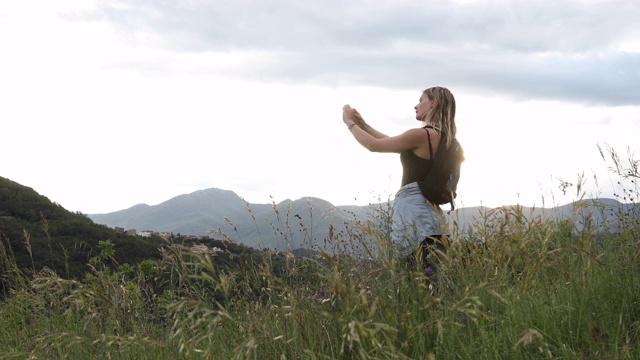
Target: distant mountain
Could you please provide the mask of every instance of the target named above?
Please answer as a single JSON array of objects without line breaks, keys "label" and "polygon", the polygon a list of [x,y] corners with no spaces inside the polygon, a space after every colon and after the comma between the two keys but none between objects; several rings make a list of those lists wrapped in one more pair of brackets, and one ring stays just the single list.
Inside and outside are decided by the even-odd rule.
[{"label": "distant mountain", "polygon": [[[322,199],[311,197],[271,204],[250,204],[231,191],[212,188],[178,196],[154,206],[139,204],[127,209],[105,214],[84,215],[70,212],[29,188],[0,176],[0,255],[3,251],[14,254],[21,268],[38,271],[45,265],[63,275],[78,277],[84,274],[86,262],[100,250],[96,246],[100,240],[112,240],[116,245],[117,262],[134,264],[143,259],[159,257],[157,249],[163,245],[158,237],[152,238],[132,237],[113,230],[117,226],[130,229],[172,232],[176,235],[209,235],[211,230],[223,232],[228,238],[257,249],[268,248],[282,250],[319,248],[327,250],[336,244],[331,239],[347,239],[346,232],[357,221],[371,221],[382,226],[389,213],[389,203],[371,204],[367,206],[335,206]],[[466,229],[492,218],[520,213],[527,217],[542,216],[569,220],[579,229],[589,223],[596,227],[606,224],[609,231],[617,231],[620,224],[630,218],[639,219],[640,207],[636,204],[622,204],[612,199],[587,200],[551,208],[536,208],[520,207],[517,212],[512,205],[494,209],[483,207],[460,208],[448,215],[450,222],[457,224],[459,228]],[[32,255],[27,251],[26,235],[31,243]],[[223,234],[210,234],[217,239],[223,239]],[[0,274],[6,270],[0,261]]]},{"label": "distant mountain", "polygon": [[[377,219],[381,222],[389,208],[389,204],[385,203],[362,206],[335,206],[325,200],[311,197],[294,200],[286,200],[276,204],[250,204],[232,191],[211,188],[175,197],[155,206],[140,204],[127,209],[105,214],[88,214],[94,222],[113,227],[117,226],[141,230],[164,231],[184,235],[207,235],[213,230],[220,230],[230,238],[255,248],[272,248],[283,250],[316,246],[326,249],[328,245],[324,241],[330,237],[330,225],[333,225],[333,237],[343,235],[347,228],[356,220]],[[581,227],[587,214],[592,214],[594,224],[601,224],[604,218],[612,219],[615,212],[627,209],[629,205],[624,205],[613,199],[600,199],[596,201],[589,200],[551,208],[537,208],[521,207],[521,212],[526,216],[547,216],[556,219],[567,219],[576,221],[577,227]],[[503,216],[505,211],[483,207],[471,207],[457,210],[448,215],[449,219],[463,229],[467,229],[475,223],[482,222],[488,217]],[[217,239],[223,236],[213,234]],[[610,221],[610,228],[615,225]]]},{"label": "distant mountain", "polygon": [[[325,248],[324,240],[330,237],[329,224],[334,225],[333,235],[346,231],[347,225],[352,223],[354,219],[365,219],[373,210],[373,206],[341,206],[337,207],[322,199],[309,197],[293,201],[289,199],[276,204],[250,204],[232,191],[211,188],[178,196],[154,206],[139,204],[127,209],[105,214],[91,214],[87,216],[97,223],[112,227],[118,226],[127,229],[161,231],[184,235],[207,235],[214,231],[220,231],[230,238],[256,248],[274,248],[282,250],[315,246]],[[222,234],[210,235],[220,239]]]},{"label": "distant mountain", "polygon": [[496,217],[513,216],[520,214],[529,219],[541,217],[558,221],[566,220],[571,221],[576,230],[582,230],[585,226],[589,226],[595,231],[619,232],[626,219],[633,218],[638,219],[640,215],[640,204],[624,204],[614,199],[603,198],[601,199],[586,199],[550,208],[530,207],[511,205],[496,208],[480,207],[470,207],[457,210],[455,214],[452,214],[450,219],[464,229],[468,229],[475,224],[481,224]]}]

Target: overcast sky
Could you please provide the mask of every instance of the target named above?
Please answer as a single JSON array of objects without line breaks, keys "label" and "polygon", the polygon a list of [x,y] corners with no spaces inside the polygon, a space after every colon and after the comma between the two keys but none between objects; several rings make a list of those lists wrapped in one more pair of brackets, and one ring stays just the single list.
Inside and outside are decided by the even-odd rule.
[{"label": "overcast sky", "polygon": [[349,102],[378,130],[393,135],[418,126],[413,109],[424,87],[445,86],[456,96],[458,137],[466,153],[457,206],[516,204],[547,206],[576,200],[575,188],[564,196],[558,188],[560,179],[574,183],[584,174],[588,196],[613,196],[613,180],[598,150],[598,144],[610,144],[622,154],[640,149],[640,4],[636,1],[396,1],[143,1],[86,1],[12,0],[0,2],[0,175],[30,187],[73,212],[102,213],[124,209],[140,203],[154,205],[178,195],[212,187],[231,190],[254,204],[313,196],[322,198],[336,205],[361,204],[392,198],[400,184],[401,170],[398,154],[373,154],[358,145],[341,121],[341,106]]}]

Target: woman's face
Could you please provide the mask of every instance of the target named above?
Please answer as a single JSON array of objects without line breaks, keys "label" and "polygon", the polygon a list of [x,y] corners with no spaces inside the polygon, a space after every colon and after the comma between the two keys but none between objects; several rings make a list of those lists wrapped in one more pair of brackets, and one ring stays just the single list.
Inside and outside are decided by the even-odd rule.
[{"label": "woman's face", "polygon": [[426,116],[430,109],[434,106],[435,102],[435,100],[431,100],[425,93],[422,93],[421,98],[420,96],[419,102],[414,108],[416,112],[416,119],[422,121],[424,120]]}]

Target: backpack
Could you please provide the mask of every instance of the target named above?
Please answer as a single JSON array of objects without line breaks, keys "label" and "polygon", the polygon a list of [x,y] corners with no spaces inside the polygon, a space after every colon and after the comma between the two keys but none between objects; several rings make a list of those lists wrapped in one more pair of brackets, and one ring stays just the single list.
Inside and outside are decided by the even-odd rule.
[{"label": "backpack", "polygon": [[464,160],[464,155],[462,147],[456,138],[452,139],[450,147],[446,149],[446,142],[443,137],[434,158],[433,154],[429,132],[427,130],[430,153],[433,160],[431,169],[423,181],[417,182],[423,195],[429,202],[439,205],[451,203],[451,210],[455,209],[453,201],[457,195],[456,191],[460,175],[461,164]]}]

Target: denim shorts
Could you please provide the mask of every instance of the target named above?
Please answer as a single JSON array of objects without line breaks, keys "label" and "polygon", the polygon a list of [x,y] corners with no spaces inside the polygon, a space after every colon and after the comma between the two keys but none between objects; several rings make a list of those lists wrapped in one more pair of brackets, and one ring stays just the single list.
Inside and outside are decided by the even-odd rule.
[{"label": "denim shorts", "polygon": [[396,194],[393,203],[392,217],[391,238],[392,244],[399,255],[406,255],[413,251],[426,237],[430,236],[441,235],[445,224],[445,220],[443,212],[438,205],[434,205],[427,202],[416,182],[412,182],[402,187]]}]

